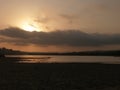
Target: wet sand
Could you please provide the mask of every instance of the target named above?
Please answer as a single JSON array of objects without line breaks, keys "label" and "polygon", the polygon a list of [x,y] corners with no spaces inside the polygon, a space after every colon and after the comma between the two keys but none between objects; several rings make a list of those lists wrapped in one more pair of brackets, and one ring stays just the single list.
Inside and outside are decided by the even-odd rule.
[{"label": "wet sand", "polygon": [[16,63],[14,59],[12,62],[8,62],[7,60],[3,62],[2,60],[0,63],[0,90],[120,90],[120,65],[108,64],[90,63],[40,63],[33,64],[31,63],[27,64],[23,63]]}]

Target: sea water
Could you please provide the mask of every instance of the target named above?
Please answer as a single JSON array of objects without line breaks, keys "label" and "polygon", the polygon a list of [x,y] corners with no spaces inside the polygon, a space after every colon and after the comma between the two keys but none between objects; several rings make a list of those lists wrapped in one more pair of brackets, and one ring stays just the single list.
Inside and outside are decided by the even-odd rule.
[{"label": "sea water", "polygon": [[10,55],[7,57],[12,57],[13,59],[17,57],[18,58],[19,56],[20,60],[18,60],[18,63],[98,63],[113,64],[120,64],[120,57],[106,56],[63,56],[49,55]]}]

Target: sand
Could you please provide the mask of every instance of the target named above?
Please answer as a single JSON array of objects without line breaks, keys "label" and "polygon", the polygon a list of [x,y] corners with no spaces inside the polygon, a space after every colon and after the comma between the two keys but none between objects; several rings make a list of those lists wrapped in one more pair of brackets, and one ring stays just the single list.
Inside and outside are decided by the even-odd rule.
[{"label": "sand", "polygon": [[[0,64],[0,90],[120,90],[120,65],[108,64],[90,63],[40,63],[35,64],[31,63],[27,64],[28,63],[20,63],[4,61],[5,62],[1,61]],[[15,61],[14,59],[13,61]]]}]

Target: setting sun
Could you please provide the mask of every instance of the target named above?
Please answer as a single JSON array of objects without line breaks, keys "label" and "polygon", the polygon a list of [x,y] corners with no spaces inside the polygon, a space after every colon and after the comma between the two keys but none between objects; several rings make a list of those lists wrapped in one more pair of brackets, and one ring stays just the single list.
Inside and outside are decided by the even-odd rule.
[{"label": "setting sun", "polygon": [[41,31],[38,26],[32,23],[33,24],[29,23],[25,22],[27,23],[23,23],[21,27],[23,30],[31,32],[35,31],[40,32]]}]

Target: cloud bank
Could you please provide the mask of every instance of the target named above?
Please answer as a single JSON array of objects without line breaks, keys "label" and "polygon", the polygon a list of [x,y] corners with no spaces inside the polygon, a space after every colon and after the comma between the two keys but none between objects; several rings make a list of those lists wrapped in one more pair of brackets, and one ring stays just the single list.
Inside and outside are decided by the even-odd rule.
[{"label": "cloud bank", "polygon": [[110,34],[112,35],[104,34],[93,34],[82,32],[79,30],[60,30],[49,32],[28,32],[18,28],[11,27],[3,30],[0,30],[0,43],[11,43],[17,45],[29,45],[31,44],[45,46],[63,46],[78,47],[85,46],[83,47],[91,46],[89,47],[93,46],[93,47],[109,45],[120,45],[120,34]]}]

